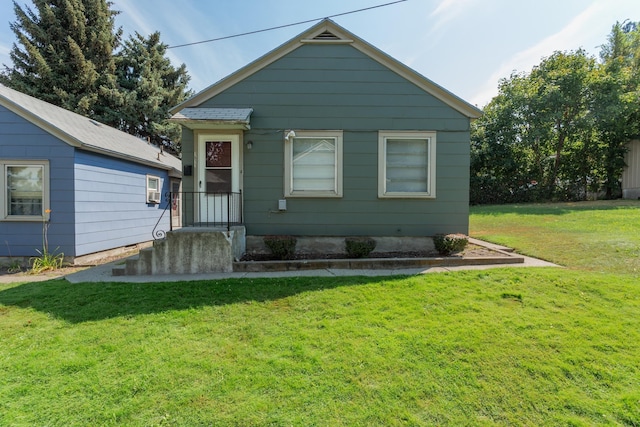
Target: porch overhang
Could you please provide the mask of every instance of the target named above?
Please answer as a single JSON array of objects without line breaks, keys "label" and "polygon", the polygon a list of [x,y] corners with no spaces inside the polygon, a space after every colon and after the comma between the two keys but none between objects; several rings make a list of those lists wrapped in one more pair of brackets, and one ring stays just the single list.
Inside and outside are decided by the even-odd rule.
[{"label": "porch overhang", "polygon": [[197,108],[184,108],[170,118],[170,121],[182,124],[186,127],[193,130],[202,129],[250,130],[250,117],[253,111],[253,108],[209,108],[199,107]]}]

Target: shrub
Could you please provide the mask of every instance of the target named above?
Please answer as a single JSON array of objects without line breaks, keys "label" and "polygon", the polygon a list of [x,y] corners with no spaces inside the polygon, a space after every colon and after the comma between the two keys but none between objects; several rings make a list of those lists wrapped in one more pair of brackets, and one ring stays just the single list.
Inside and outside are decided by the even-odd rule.
[{"label": "shrub", "polygon": [[277,259],[284,260],[292,259],[294,257],[297,240],[294,236],[265,236],[263,240],[266,246]]},{"label": "shrub", "polygon": [[45,271],[53,271],[59,269],[63,267],[64,259],[64,253],[49,252],[45,250],[44,251],[36,250],[40,255],[31,259],[32,265],[30,272],[33,274],[39,274]]},{"label": "shrub", "polygon": [[376,242],[373,238],[367,237],[346,237],[345,240],[345,247],[348,258],[361,258],[366,257],[374,250],[376,246]]},{"label": "shrub", "polygon": [[461,252],[466,246],[468,242],[468,237],[463,234],[438,234],[433,237],[433,240],[435,247],[439,254],[446,256],[450,255],[454,253]]}]

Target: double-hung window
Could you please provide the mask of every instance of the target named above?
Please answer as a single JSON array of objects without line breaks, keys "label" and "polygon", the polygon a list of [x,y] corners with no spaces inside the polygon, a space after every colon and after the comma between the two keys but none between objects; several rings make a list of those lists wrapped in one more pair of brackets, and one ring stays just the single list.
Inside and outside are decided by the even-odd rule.
[{"label": "double-hung window", "polygon": [[147,195],[147,203],[152,204],[156,204],[160,203],[161,199],[161,195],[160,190],[161,182],[159,177],[151,175],[147,175],[146,193]]},{"label": "double-hung window", "polygon": [[378,146],[379,171],[378,194],[380,198],[435,198],[436,156],[436,132],[400,131],[380,131]]},{"label": "double-hung window", "polygon": [[39,221],[46,218],[45,211],[48,207],[49,199],[49,165],[47,161],[14,160],[0,160],[0,167],[2,171],[0,178],[0,186],[3,190],[2,200],[0,202],[0,208],[3,220],[19,220],[26,221],[35,220]]},{"label": "double-hung window", "polygon": [[285,144],[285,197],[342,197],[342,131],[294,131],[286,133]]}]

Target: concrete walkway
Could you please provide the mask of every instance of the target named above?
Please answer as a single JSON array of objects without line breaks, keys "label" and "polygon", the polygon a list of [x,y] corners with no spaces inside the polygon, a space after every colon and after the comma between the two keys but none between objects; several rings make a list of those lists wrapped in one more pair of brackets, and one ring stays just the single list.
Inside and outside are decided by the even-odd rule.
[{"label": "concrete walkway", "polygon": [[467,270],[484,270],[494,268],[553,267],[558,267],[557,265],[531,257],[524,257],[524,262],[516,264],[473,265],[465,266],[417,268],[403,269],[370,269],[366,270],[346,269],[332,269],[289,271],[247,272],[217,273],[181,275],[126,276],[112,276],[113,263],[94,267],[65,276],[70,283],[96,282],[150,283],[156,282],[215,280],[234,278],[265,278],[288,277],[328,277],[351,276],[377,276],[412,275]]},{"label": "concrete walkway", "polygon": [[[555,264],[531,257],[515,254],[519,257],[523,258],[523,262],[517,263],[482,265],[464,265],[390,269],[351,269],[329,268],[313,270],[280,271],[244,272],[193,274],[130,276],[114,276],[112,272],[113,268],[123,264],[123,259],[83,269],[79,269],[71,273],[64,271],[51,272],[41,275],[15,274],[0,275],[0,283],[33,282],[64,278],[72,283],[97,282],[146,283],[159,282],[217,280],[232,278],[265,278],[288,277],[323,277],[412,275],[467,270],[483,270],[495,268],[550,267],[559,267]],[[511,249],[470,238],[471,243],[500,251],[509,252]]]}]

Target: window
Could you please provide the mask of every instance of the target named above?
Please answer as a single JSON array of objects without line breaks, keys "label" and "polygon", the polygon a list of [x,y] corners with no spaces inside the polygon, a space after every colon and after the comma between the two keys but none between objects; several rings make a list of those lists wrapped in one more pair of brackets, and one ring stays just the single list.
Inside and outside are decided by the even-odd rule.
[{"label": "window", "polygon": [[436,132],[384,131],[379,131],[379,175],[378,193],[380,198],[435,198],[435,186]]},{"label": "window", "polygon": [[205,159],[206,191],[208,194],[223,193],[227,194],[232,192],[232,141],[217,140],[215,141],[205,141]]},{"label": "window", "polygon": [[342,197],[342,131],[291,131],[286,133],[285,146],[285,197]]},{"label": "window", "polygon": [[0,176],[0,187],[3,188],[4,193],[0,202],[2,210],[2,220],[42,220],[45,216],[45,211],[48,207],[48,194],[49,166],[47,161],[32,161],[0,160],[0,166],[2,170],[2,176]]},{"label": "window", "polygon": [[161,189],[160,178],[156,176],[151,175],[147,175],[147,186],[146,190],[147,196],[147,203],[156,204],[160,203],[161,199]]}]

